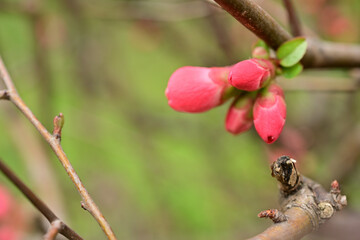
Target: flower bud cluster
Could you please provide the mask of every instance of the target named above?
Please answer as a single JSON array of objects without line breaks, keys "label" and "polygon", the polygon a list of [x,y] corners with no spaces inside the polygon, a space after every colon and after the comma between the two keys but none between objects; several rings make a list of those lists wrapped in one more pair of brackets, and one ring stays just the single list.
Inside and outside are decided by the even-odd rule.
[{"label": "flower bud cluster", "polygon": [[[273,143],[279,136],[285,123],[286,113],[286,106],[282,89],[272,81],[275,77],[275,65],[271,60],[260,58],[253,58],[242,61],[230,67],[215,67],[211,68],[186,66],[178,69],[171,75],[165,94],[168,100],[168,104],[177,111],[195,113],[204,112],[222,104],[227,100],[233,97],[235,97],[227,113],[225,121],[225,127],[227,131],[233,134],[238,134],[248,130],[254,124],[256,130],[262,139],[267,143]],[[264,51],[258,47],[253,57],[267,57]]]}]

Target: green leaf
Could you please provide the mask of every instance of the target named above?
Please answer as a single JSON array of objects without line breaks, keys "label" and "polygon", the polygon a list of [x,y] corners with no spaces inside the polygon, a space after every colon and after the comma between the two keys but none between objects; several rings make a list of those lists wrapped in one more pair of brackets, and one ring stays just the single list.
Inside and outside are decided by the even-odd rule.
[{"label": "green leaf", "polygon": [[282,75],[286,78],[292,78],[298,75],[302,72],[303,68],[302,64],[300,63],[298,63],[290,67],[283,67],[282,70]]},{"label": "green leaf", "polygon": [[262,40],[259,40],[252,45],[252,50],[253,50],[257,47],[261,47],[265,48],[268,53],[269,53],[270,49],[268,45]]},{"label": "green leaf", "polygon": [[276,53],[277,57],[280,61],[280,65],[284,67],[290,67],[294,65],[300,61],[306,52],[307,47],[307,43],[305,38],[301,37],[299,37],[290,40],[284,43],[278,48]]}]

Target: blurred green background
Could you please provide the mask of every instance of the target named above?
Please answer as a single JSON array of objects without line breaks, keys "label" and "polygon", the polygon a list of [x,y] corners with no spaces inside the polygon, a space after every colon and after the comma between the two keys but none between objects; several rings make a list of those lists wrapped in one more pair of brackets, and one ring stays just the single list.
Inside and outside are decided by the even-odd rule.
[{"label": "blurred green background", "polygon": [[[9,0],[0,2],[0,53],[23,99],[46,127],[52,131],[52,118],[60,112],[66,117],[61,141],[64,149],[83,182],[109,222],[119,239],[243,239],[259,232],[272,223],[257,218],[257,213],[267,208],[276,208],[278,195],[276,182],[270,175],[269,164],[282,154],[289,154],[296,159],[302,172],[328,187],[335,177],[339,180],[349,201],[349,209],[353,212],[360,211],[360,166],[359,94],[355,92],[317,92],[289,91],[285,93],[288,110],[287,124],[278,142],[268,147],[253,130],[238,136],[233,136],[224,130],[224,119],[229,103],[202,114],[187,114],[175,112],[168,105],[164,93],[168,79],[174,70],[184,65],[205,66],[221,66],[230,65],[250,57],[250,46],[257,38],[224,12],[204,1],[155,1]],[[0,157],[76,231],[86,239],[105,239],[101,230],[89,214],[80,207],[80,197],[61,165],[40,136],[10,102],[0,101]],[[359,1],[303,1],[296,3],[306,34],[331,40],[357,43],[360,39]],[[22,239],[31,239],[42,234],[35,222],[37,214],[32,207],[2,175],[0,184],[9,188],[24,212],[26,225]],[[349,78],[349,72],[342,70],[312,70],[302,74],[299,78],[314,78],[339,77],[339,81]],[[286,14],[280,1],[257,1],[286,27]]]}]

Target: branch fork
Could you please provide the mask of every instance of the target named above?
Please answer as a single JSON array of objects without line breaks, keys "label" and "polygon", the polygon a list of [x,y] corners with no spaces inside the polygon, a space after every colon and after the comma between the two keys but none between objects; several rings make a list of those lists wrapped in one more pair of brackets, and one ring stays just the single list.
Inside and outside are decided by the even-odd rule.
[{"label": "branch fork", "polygon": [[328,192],[319,184],[312,180],[301,175],[297,170],[295,165],[296,161],[287,156],[280,156],[271,166],[271,175],[277,179],[280,191],[280,208],[267,210],[260,212],[258,216],[261,218],[270,218],[275,224],[267,229],[262,233],[250,239],[253,240],[273,240],[277,239],[290,240],[300,239],[307,234],[314,230],[318,229],[319,225],[323,223],[334,215],[335,212],[340,210],[347,205],[346,196],[341,195],[339,184],[336,180],[332,182],[330,191]]},{"label": "branch fork", "polygon": [[44,240],[54,240],[62,227],[63,223],[59,220],[56,220],[52,222],[49,229],[47,233],[44,237]]},{"label": "branch fork", "polygon": [[[263,40],[274,49],[276,49],[282,44],[292,38],[292,35],[288,32],[268,13],[252,0],[213,0],[238,21],[257,36]],[[351,44],[328,42],[315,39],[307,38],[308,46],[307,51],[302,61],[305,68],[323,68],[340,67],[347,68],[360,67],[360,46],[355,44]]]}]

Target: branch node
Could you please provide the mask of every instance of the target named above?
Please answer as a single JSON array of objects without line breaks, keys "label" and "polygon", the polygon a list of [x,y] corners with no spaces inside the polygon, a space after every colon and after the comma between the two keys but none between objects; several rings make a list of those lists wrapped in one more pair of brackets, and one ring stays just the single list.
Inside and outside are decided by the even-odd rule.
[{"label": "branch node", "polygon": [[44,237],[44,240],[53,240],[57,237],[56,236],[60,231],[63,227],[63,224],[61,220],[58,219],[51,222],[51,225],[48,231]]},{"label": "branch node", "polygon": [[0,101],[1,99],[8,100],[10,99],[10,96],[8,90],[0,90]]},{"label": "branch node", "polygon": [[83,201],[81,201],[81,208],[87,211],[89,211],[87,204]]},{"label": "branch node", "polygon": [[346,205],[346,196],[340,194],[340,189],[338,181],[333,181],[330,192],[326,191],[320,184],[300,174],[297,170],[295,165],[296,161],[288,156],[280,156],[271,166],[271,175],[276,178],[279,183],[280,193],[280,206],[279,210],[275,209],[266,210],[259,213],[258,217],[262,218],[266,217],[273,220],[275,224],[256,236],[247,240],[272,239],[285,239],[298,240],[307,234],[318,229],[320,224],[322,224],[334,215],[335,211],[340,210]]},{"label": "branch node", "polygon": [[287,219],[286,215],[284,214],[280,211],[276,209],[268,209],[270,210],[265,210],[260,212],[258,215],[259,218],[267,218],[271,219],[274,223],[278,223],[286,221]]}]

